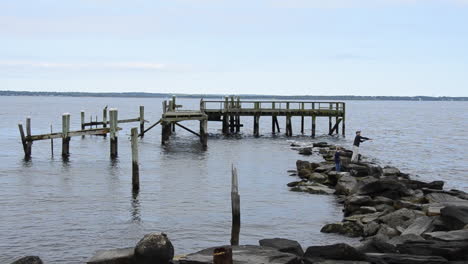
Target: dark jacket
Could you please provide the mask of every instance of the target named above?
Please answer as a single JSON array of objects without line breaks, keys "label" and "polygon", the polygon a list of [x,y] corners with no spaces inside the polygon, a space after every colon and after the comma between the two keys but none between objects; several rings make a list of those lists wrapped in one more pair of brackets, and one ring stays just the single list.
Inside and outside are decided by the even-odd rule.
[{"label": "dark jacket", "polygon": [[359,147],[361,142],[363,142],[367,140],[369,140],[369,138],[360,136],[361,135],[357,135],[354,140],[354,146],[355,146]]},{"label": "dark jacket", "polygon": [[340,151],[336,151],[334,155],[334,159],[335,163],[340,163],[341,159],[340,161]]}]

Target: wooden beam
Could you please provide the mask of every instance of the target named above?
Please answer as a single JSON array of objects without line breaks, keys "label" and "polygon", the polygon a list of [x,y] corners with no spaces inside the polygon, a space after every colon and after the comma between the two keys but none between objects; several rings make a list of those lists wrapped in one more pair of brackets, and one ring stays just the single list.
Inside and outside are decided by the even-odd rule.
[{"label": "wooden beam", "polygon": [[24,131],[23,126],[20,122],[18,125],[18,126],[20,134],[23,147],[24,153],[25,153],[25,157],[28,158],[32,155],[31,154],[30,151],[28,154],[27,142]]},{"label": "wooden beam", "polygon": [[110,120],[110,154],[111,158],[116,158],[118,155],[118,143],[117,128],[118,114],[118,110],[113,108],[109,110]]},{"label": "wooden beam", "polygon": [[176,125],[193,134],[199,137],[200,137],[202,136],[198,133],[197,133],[194,131],[176,122],[175,121],[175,125]]},{"label": "wooden beam", "polygon": [[145,130],[144,129],[144,133],[148,132],[150,130],[154,127],[161,123],[161,120],[158,121],[149,127]]},{"label": "wooden beam", "polygon": [[138,144],[138,127],[137,129],[136,127],[131,129],[131,141],[132,161],[132,188],[133,192],[138,192],[140,186],[139,185],[139,165]]}]

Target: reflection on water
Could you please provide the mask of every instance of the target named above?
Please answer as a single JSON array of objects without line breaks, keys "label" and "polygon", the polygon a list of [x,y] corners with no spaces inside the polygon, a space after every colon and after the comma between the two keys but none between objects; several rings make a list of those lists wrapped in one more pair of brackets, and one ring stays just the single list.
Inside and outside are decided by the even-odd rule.
[{"label": "reflection on water", "polygon": [[[221,122],[209,122],[208,150],[204,152],[197,137],[178,128],[167,146],[160,146],[160,127],[156,127],[139,140],[140,172],[140,192],[133,194],[131,183],[131,149],[129,140],[119,140],[119,156],[115,160],[110,158],[108,139],[97,137],[73,138],[70,143],[71,154],[66,160],[51,158],[50,141],[34,142],[31,160],[24,160],[22,147],[15,124],[29,114],[31,104],[38,107],[32,115],[33,134],[50,133],[50,122],[55,127],[61,127],[61,112],[71,112],[71,128],[80,128],[79,112],[83,109],[89,114],[101,113],[103,106],[117,107],[122,119],[138,116],[138,105],[145,105],[145,117],[152,122],[160,118],[161,99],[105,98],[0,97],[0,112],[5,114],[0,121],[1,144],[4,149],[0,153],[0,211],[2,222],[0,226],[0,263],[10,263],[14,258],[24,255],[40,255],[46,263],[84,263],[96,250],[132,246],[147,232],[165,231],[172,240],[177,254],[191,252],[207,247],[229,243],[231,222],[230,185],[231,165],[235,163],[238,169],[242,224],[240,238],[241,244],[257,244],[259,239],[270,237],[283,237],[298,240],[303,246],[356,240],[318,232],[324,224],[342,219],[341,205],[337,204],[335,197],[289,192],[285,184],[297,178],[288,177],[287,170],[294,169],[297,159],[316,160],[316,156],[304,157],[291,150],[285,134],[271,135],[271,119],[261,119],[261,138],[253,138],[252,118],[242,118],[242,134],[228,137],[220,135]],[[468,184],[465,178],[468,167],[465,156],[453,153],[464,153],[468,146],[466,139],[468,116],[458,114],[468,112],[468,104],[441,102],[347,102],[347,138],[319,136],[316,141],[328,141],[348,147],[352,144],[352,132],[358,129],[375,140],[364,143],[361,149],[364,155],[376,157],[379,162],[400,167],[403,171],[418,175],[424,180],[439,179],[446,180],[448,186],[467,190]],[[309,142],[311,120],[306,118],[305,135],[298,135],[300,124],[298,118],[293,120],[293,140]],[[328,126],[328,118],[317,121],[318,135],[326,134]],[[118,124],[124,129],[119,132],[120,139],[127,137],[131,128],[139,124]],[[181,100],[184,109],[197,108],[199,100]],[[198,132],[198,122],[188,122],[183,125]],[[54,153],[60,153],[61,144],[55,144]],[[284,129],[285,119],[280,118],[280,126]],[[407,113],[422,113],[419,117]]]}]

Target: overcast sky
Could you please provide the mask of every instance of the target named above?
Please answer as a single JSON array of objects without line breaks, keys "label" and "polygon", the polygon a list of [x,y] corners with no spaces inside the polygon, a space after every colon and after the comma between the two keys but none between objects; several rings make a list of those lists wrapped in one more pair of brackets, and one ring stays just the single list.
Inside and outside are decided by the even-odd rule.
[{"label": "overcast sky", "polygon": [[119,92],[220,93],[307,95],[391,95],[468,96],[468,0],[197,0],[10,0],[0,0],[0,90]]}]

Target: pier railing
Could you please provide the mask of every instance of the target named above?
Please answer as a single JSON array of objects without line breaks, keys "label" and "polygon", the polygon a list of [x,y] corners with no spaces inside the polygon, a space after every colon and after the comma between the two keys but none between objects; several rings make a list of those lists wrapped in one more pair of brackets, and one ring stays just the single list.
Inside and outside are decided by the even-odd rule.
[{"label": "pier railing", "polygon": [[204,111],[216,110],[217,111],[229,111],[242,109],[243,110],[253,110],[251,111],[260,110],[327,110],[344,111],[345,107],[345,102],[321,102],[299,101],[259,101],[245,100],[241,101],[237,100],[202,100],[201,103],[200,109]]}]

